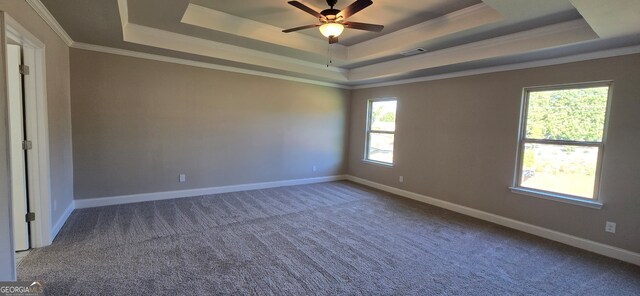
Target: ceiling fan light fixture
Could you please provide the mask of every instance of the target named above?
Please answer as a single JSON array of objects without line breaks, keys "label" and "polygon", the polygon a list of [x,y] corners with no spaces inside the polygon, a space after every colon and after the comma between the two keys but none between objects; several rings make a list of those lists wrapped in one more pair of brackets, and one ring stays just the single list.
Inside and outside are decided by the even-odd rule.
[{"label": "ceiling fan light fixture", "polygon": [[326,37],[331,37],[329,36],[337,37],[343,32],[344,28],[343,24],[337,23],[325,23],[319,27],[320,32]]},{"label": "ceiling fan light fixture", "polygon": [[282,30],[283,33],[288,33],[318,27],[322,35],[328,38],[329,44],[333,44],[338,42],[338,38],[342,33],[344,29],[352,29],[373,32],[380,32],[385,27],[381,25],[347,21],[347,19],[365,8],[373,4],[373,0],[357,0],[348,6],[341,10],[335,9],[334,7],[338,0],[326,0],[330,8],[319,12],[312,8],[298,1],[288,1],[289,4],[317,18],[319,23]]}]

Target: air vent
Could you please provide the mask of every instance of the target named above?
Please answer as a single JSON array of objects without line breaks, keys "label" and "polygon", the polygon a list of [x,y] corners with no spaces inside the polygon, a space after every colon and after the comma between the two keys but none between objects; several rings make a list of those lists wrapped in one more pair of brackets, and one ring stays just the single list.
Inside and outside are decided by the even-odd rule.
[{"label": "air vent", "polygon": [[426,52],[427,51],[423,48],[415,48],[417,49],[413,49],[402,52],[400,54],[404,56],[411,56]]}]

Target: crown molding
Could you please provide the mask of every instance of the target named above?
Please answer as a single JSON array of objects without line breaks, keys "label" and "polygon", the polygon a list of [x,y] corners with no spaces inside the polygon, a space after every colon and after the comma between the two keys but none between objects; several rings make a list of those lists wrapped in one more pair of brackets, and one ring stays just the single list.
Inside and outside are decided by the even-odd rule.
[{"label": "crown molding", "polygon": [[165,56],[139,52],[90,44],[78,42],[73,43],[72,48],[124,56],[170,63],[196,67],[217,70],[265,77],[291,81],[336,88],[347,89],[352,89],[351,87],[339,84],[319,81],[308,79],[299,78],[291,76],[276,74],[253,70],[244,69],[235,67],[225,66],[215,64]]},{"label": "crown molding", "polygon": [[311,76],[321,80],[330,81],[334,83],[347,82],[347,70],[335,67],[328,67],[322,64],[310,62],[285,56],[237,46],[210,40],[167,31],[139,25],[130,22],[123,30],[124,34],[124,41],[154,47],[225,60],[285,71]]},{"label": "crown molding", "polygon": [[533,68],[571,63],[613,57],[635,54],[640,54],[640,45],[636,45],[587,53],[558,58],[548,59],[529,62],[512,64],[500,66],[482,68],[443,74],[427,76],[416,78],[399,80],[395,81],[376,83],[354,86],[351,88],[355,90],[399,85],[438,80],[475,75],[492,73]]},{"label": "crown molding", "polygon": [[484,74],[526,69],[564,64],[599,59],[635,54],[640,54],[640,45],[612,49],[558,58],[549,59],[491,67],[480,68],[471,70],[461,71],[444,74],[426,76],[415,78],[384,82],[350,86],[340,84],[323,82],[310,79],[305,79],[284,75],[245,69],[189,60],[120,49],[78,42],[74,42],[72,48],[125,56],[171,63],[196,67],[265,77],[317,85],[352,90],[365,89],[408,84]]},{"label": "crown molding", "polygon": [[36,12],[49,26],[68,46],[72,46],[74,42],[72,39],[62,27],[49,11],[40,0],[25,0]]},{"label": "crown molding", "polygon": [[584,20],[579,19],[520,32],[448,48],[436,51],[356,68],[350,70],[348,76],[349,81],[355,82],[381,78],[448,65],[485,59],[518,54],[585,41],[597,39],[597,35]]}]

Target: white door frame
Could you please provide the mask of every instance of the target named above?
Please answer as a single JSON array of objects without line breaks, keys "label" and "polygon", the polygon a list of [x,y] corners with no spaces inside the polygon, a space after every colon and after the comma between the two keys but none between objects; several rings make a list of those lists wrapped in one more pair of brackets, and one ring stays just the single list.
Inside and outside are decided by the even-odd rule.
[{"label": "white door frame", "polygon": [[13,229],[14,247],[16,251],[29,249],[30,244],[29,239],[28,223],[24,220],[28,209],[27,204],[27,173],[25,164],[25,152],[20,142],[11,139],[22,139],[24,134],[23,107],[23,89],[22,76],[19,72],[19,66],[22,62],[22,46],[13,44],[12,39],[6,39],[8,44],[6,46],[7,54],[6,58],[7,76],[7,87],[10,94],[7,98],[9,130],[9,146],[11,178],[11,194],[13,217]]},{"label": "white door frame", "polygon": [[22,46],[24,64],[30,67],[30,75],[25,75],[23,80],[26,116],[26,124],[25,128],[33,145],[33,149],[28,150],[29,158],[28,166],[29,198],[30,211],[35,213],[37,219],[30,223],[30,233],[31,247],[36,248],[43,247],[51,244],[53,238],[51,232],[51,199],[48,124],[48,119],[46,89],[45,45],[37,38],[7,14],[5,12],[5,35]]}]

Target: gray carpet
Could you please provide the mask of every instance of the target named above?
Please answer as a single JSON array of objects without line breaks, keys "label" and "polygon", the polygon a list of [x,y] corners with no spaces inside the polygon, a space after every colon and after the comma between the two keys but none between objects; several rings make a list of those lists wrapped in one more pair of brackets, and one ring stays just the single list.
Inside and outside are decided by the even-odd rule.
[{"label": "gray carpet", "polygon": [[42,279],[48,295],[208,295],[212,294],[313,295],[640,295],[640,267],[632,265],[444,210],[347,182],[326,183],[79,210],[73,212],[52,246],[32,251],[17,268],[21,280]]}]

